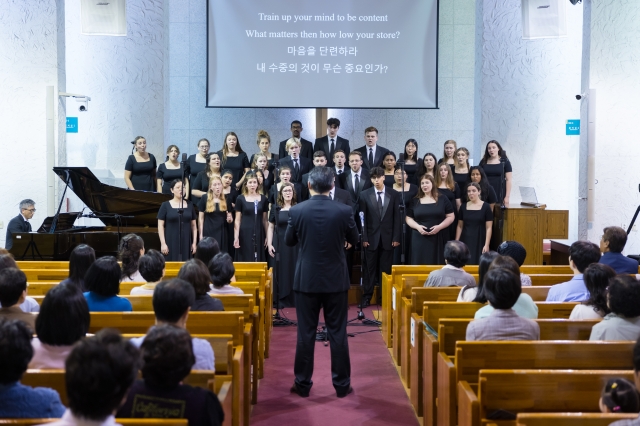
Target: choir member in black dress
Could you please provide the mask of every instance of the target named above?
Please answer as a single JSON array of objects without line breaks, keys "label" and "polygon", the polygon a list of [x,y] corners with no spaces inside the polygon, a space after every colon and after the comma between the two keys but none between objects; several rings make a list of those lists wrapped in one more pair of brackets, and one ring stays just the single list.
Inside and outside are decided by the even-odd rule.
[{"label": "choir member in black dress", "polygon": [[[394,175],[395,182],[392,189],[400,193],[401,213],[404,205],[404,213],[406,218],[406,209],[418,192],[418,186],[408,182],[408,174],[405,169],[404,180],[404,188],[402,185],[402,170],[398,164],[397,166]],[[404,263],[402,261],[402,246],[396,247],[394,250],[394,260],[392,264],[406,264],[410,261],[411,241],[411,229],[406,226],[403,226],[404,234],[404,247],[405,259]]]},{"label": "choir member in black dress", "polygon": [[207,162],[204,169],[198,173],[194,181],[192,181],[192,201],[196,207],[199,203],[200,197],[201,197],[208,192],[210,179],[215,176],[220,176],[221,168],[221,161],[219,153],[216,152],[207,154]]},{"label": "choir member in black dress", "polygon": [[447,240],[455,240],[456,237],[458,214],[461,204],[461,190],[457,183],[453,180],[451,167],[445,162],[438,164],[436,176],[436,185],[440,194],[446,197],[454,208],[454,222],[449,227],[449,235]]},{"label": "choir member in black dress", "polygon": [[[494,206],[497,201],[497,197],[494,190],[490,185],[483,169],[479,166],[471,166],[470,171],[471,181],[476,183],[480,185],[481,191],[481,200],[490,204],[491,211],[493,211]],[[466,196],[465,199],[466,202]]]},{"label": "choir member in black dress", "polygon": [[274,182],[274,176],[273,169],[269,169],[269,162],[265,154],[259,153],[252,156],[252,161],[251,168],[255,173],[259,174],[258,178],[262,178],[262,182],[260,182],[263,191],[261,192],[265,195],[268,195],[271,187]]},{"label": "choir member in black dress", "polygon": [[[171,194],[170,187],[170,183],[177,178],[178,180],[182,179],[183,175],[182,165],[178,159],[180,152],[179,148],[175,145],[170,145],[167,150],[168,160],[164,163],[160,164],[156,173],[157,187],[157,192],[165,194]],[[189,194],[189,183],[187,179],[185,189],[186,187],[185,193]],[[185,178],[188,178],[188,174],[185,172]]]},{"label": "choir member in black dress", "polygon": [[[228,170],[222,170],[221,179],[223,186],[223,193],[228,206],[228,210],[232,212],[233,217],[235,218],[235,206],[236,200],[239,195],[232,184],[233,178],[233,173]],[[226,250],[232,258],[235,258],[235,250],[233,238],[231,238],[234,234],[234,224],[232,222],[227,224],[228,245]]]},{"label": "choir member in black dress", "polygon": [[225,137],[222,150],[218,152],[221,157],[221,168],[227,170],[231,170],[233,174],[233,183],[238,191],[243,186],[245,174],[250,170],[250,164],[246,153],[242,149],[237,135],[233,132],[228,132]]},{"label": "choir member in black dress", "polygon": [[456,162],[455,159],[455,153],[457,149],[457,145],[456,141],[452,140],[447,140],[444,144],[443,156],[438,162],[439,164],[444,162],[444,163],[448,164],[453,168]]},{"label": "choir member in black dress", "polygon": [[195,189],[194,188],[194,182],[197,177],[198,173],[204,170],[207,164],[207,156],[209,152],[210,148],[210,143],[207,139],[203,138],[198,141],[197,147],[198,149],[198,153],[190,155],[188,158],[188,162],[189,178],[191,185],[191,190]]},{"label": "choir member in black dress", "polygon": [[201,240],[205,237],[214,237],[224,252],[227,252],[228,242],[228,225],[233,221],[232,212],[223,193],[223,186],[221,178],[217,176],[213,176],[210,180],[210,186],[208,191],[205,195],[201,197],[198,205],[199,217],[198,223],[199,237]]},{"label": "choir member in black dress", "polygon": [[382,164],[384,171],[384,184],[387,188],[391,188],[394,184],[395,180],[394,178],[396,162],[396,156],[394,152],[389,151],[384,155]]},{"label": "choir member in black dress", "polygon": [[487,143],[484,156],[479,165],[484,171],[488,179],[489,183],[497,195],[498,201],[505,205],[509,204],[510,195],[512,183],[512,167],[510,162],[500,144],[496,140],[492,140]]},{"label": "choir member in black dress", "polygon": [[266,261],[265,255],[266,237],[266,231],[268,227],[268,205],[267,198],[257,192],[258,186],[258,180],[254,173],[249,172],[245,176],[245,180],[242,193],[236,200],[235,210],[236,214],[234,230],[234,246],[236,249],[236,261],[241,261],[248,262],[255,261],[262,262]]},{"label": "choir member in black dress", "polygon": [[250,159],[250,163],[253,164],[255,160],[255,156],[259,154],[263,154],[265,155],[268,161],[268,168],[270,172],[273,172],[276,163],[279,159],[279,155],[269,152],[271,141],[269,134],[264,130],[260,130],[257,135],[257,144],[259,148],[259,153],[257,154],[253,154]]},{"label": "choir member in black dress", "polygon": [[480,185],[476,183],[470,183],[467,187],[467,202],[462,204],[460,210],[456,235],[456,239],[465,243],[469,249],[470,257],[468,264],[478,264],[480,256],[484,253],[490,250],[489,245],[491,238],[493,215],[488,203],[482,201]]},{"label": "choir member in black dress", "polygon": [[416,184],[419,166],[418,148],[418,144],[416,140],[411,138],[406,141],[404,149],[404,153],[405,171],[407,174],[409,183]]},{"label": "choir member in black dress", "polygon": [[150,191],[155,192],[156,186],[156,171],[157,165],[155,157],[146,151],[146,139],[141,136],[137,136],[133,141],[135,152],[128,157],[125,167],[124,178],[126,184],[129,189],[133,190]]},{"label": "choir member in black dress", "polygon": [[[292,246],[286,245],[284,239],[289,217],[289,209],[297,204],[294,187],[292,183],[283,183],[280,188],[276,205],[271,206],[269,217],[269,224],[267,234],[267,244],[269,255],[275,259],[276,249],[279,254],[279,263],[277,273],[277,289],[278,295],[277,308],[294,307],[295,303],[293,289],[293,284],[298,253],[299,249],[298,245]],[[274,247],[274,231],[277,225],[277,243]],[[276,209],[278,211],[277,224],[276,223]],[[273,260],[269,263],[275,264]]]},{"label": "choir member in black dress", "polygon": [[469,170],[470,168],[468,158],[469,160],[469,152],[466,148],[462,147],[457,149],[455,154],[456,160],[455,167],[452,168],[453,178],[454,180],[462,190],[471,182]]},{"label": "choir member in black dress", "polygon": [[[168,201],[163,202],[158,213],[158,232],[161,244],[161,252],[164,254],[167,261],[181,261],[188,260],[196,250],[197,234],[196,212],[191,202],[183,198],[183,186],[181,180],[174,180],[171,184],[170,188],[174,198]],[[182,234],[180,238],[180,218],[182,223]]]},{"label": "choir member in black dress", "polygon": [[448,239],[448,228],[454,220],[454,210],[448,199],[440,194],[433,178],[429,175],[423,175],[421,179],[418,194],[411,202],[407,210],[406,223],[411,229],[412,235],[411,260],[410,264],[417,265],[437,265],[444,264],[444,246]]},{"label": "choir member in black dress", "polygon": [[417,178],[429,173],[433,178],[437,180],[436,176],[437,170],[436,172],[437,159],[433,153],[426,153],[423,157],[418,166]]}]

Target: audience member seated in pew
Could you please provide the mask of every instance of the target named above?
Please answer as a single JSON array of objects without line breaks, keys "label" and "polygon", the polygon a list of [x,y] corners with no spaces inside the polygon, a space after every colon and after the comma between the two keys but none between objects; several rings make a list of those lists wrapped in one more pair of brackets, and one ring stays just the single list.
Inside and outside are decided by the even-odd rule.
[{"label": "audience member seated in pew", "polygon": [[20,270],[13,267],[0,270],[0,307],[0,317],[19,320],[23,321],[33,329],[35,329],[35,321],[37,317],[37,313],[28,312],[24,312],[20,307],[27,296],[27,279],[25,274]]},{"label": "audience member seated in pew", "polygon": [[430,273],[423,287],[431,287],[468,286],[475,286],[475,280],[473,276],[463,270],[470,258],[470,253],[466,244],[460,241],[453,240],[446,243],[444,249],[444,256],[446,265],[441,269]]},{"label": "audience member seated in pew", "polygon": [[[180,279],[172,279],[158,284],[155,289],[152,300],[156,321],[156,326],[160,326],[169,325],[185,329],[190,309],[195,299],[195,292],[192,285],[185,281]],[[192,367],[197,370],[215,370],[215,360],[213,350],[210,343],[206,340],[198,338],[194,338],[192,343],[193,347],[193,353],[195,357],[195,365]],[[143,336],[131,339],[131,342],[137,347],[141,347],[147,336]],[[153,326],[150,330],[154,330]]]},{"label": "audience member seated in pew", "polygon": [[156,286],[165,276],[165,258],[158,250],[151,249],[140,258],[138,266],[140,273],[146,282],[144,285],[132,288],[130,292],[131,295],[152,295]]},{"label": "audience member seated in pew", "polygon": [[202,261],[206,265],[218,254],[221,252],[218,241],[212,237],[205,237],[199,241],[196,247],[196,251],[193,257]]},{"label": "audience member seated in pew", "polygon": [[457,299],[458,302],[471,302],[486,303],[486,299],[482,294],[483,281],[486,274],[487,273],[492,261],[499,256],[497,252],[493,251],[489,251],[484,253],[480,256],[478,268],[478,284],[466,285],[461,289]]},{"label": "audience member seated in pew", "polygon": [[83,339],[75,346],[65,363],[65,377],[67,396],[69,406],[60,420],[52,423],[47,423],[46,426],[77,426],[94,425],[109,426],[116,425],[114,416],[135,380],[140,366],[140,354],[137,348],[123,339],[119,333],[112,329],[102,329],[94,336]]},{"label": "audience member seated in pew", "polygon": [[[522,267],[526,258],[527,253],[525,248],[519,242],[515,241],[504,241],[498,246],[497,250],[498,254],[505,256],[509,256],[515,260],[519,267]],[[532,284],[531,278],[527,275],[521,272],[520,274],[521,284],[523,286],[531,286]]]},{"label": "audience member seated in pew", "polygon": [[31,345],[32,332],[23,321],[0,318],[0,378],[0,418],[43,418],[60,417],[65,410],[58,393],[54,390],[46,388],[34,388],[22,385],[20,381],[33,355],[33,349]]},{"label": "audience member seated in pew", "polygon": [[231,280],[235,274],[235,268],[231,256],[226,253],[217,254],[210,262],[208,268],[212,282],[210,295],[239,294],[240,295],[244,294],[241,288],[230,286]]},{"label": "audience member seated in pew", "polygon": [[193,287],[195,291],[195,300],[191,307],[191,311],[225,311],[222,302],[218,299],[213,298],[209,295],[211,278],[207,267],[199,259],[190,259],[183,264],[178,273],[178,278],[182,279],[190,283]]},{"label": "audience member seated in pew", "polygon": [[128,282],[140,282],[145,281],[139,271],[139,260],[141,256],[145,254],[144,242],[141,237],[135,234],[127,234],[121,241],[120,247],[118,255],[122,263],[121,281]]},{"label": "audience member seated in pew", "polygon": [[627,234],[625,230],[619,227],[613,226],[604,228],[600,243],[600,249],[603,254],[600,260],[600,263],[611,266],[618,274],[638,274],[638,262],[621,254],[627,241]]},{"label": "audience member seated in pew", "polygon": [[483,288],[483,292],[494,310],[488,317],[474,320],[467,326],[466,341],[489,340],[538,340],[540,336],[540,330],[538,324],[532,320],[520,317],[512,308],[522,291],[519,276],[507,269],[492,269],[486,274]]},{"label": "audience member seated in pew", "polygon": [[[522,318],[534,319],[538,318],[538,307],[531,297],[527,293],[520,292],[516,302],[513,306],[513,311]],[[497,269],[501,269],[508,270],[518,277],[520,277],[520,270],[516,262],[510,257],[498,255],[492,262],[489,267],[489,271]],[[484,318],[490,315],[495,310],[491,305],[487,305],[477,310],[473,318],[477,319]],[[484,286],[481,294],[481,298],[487,299],[486,295],[484,295]],[[484,301],[476,300],[482,303]]]},{"label": "audience member seated in pew", "polygon": [[607,303],[607,288],[611,279],[615,277],[616,273],[611,267],[600,263],[595,263],[587,267],[584,271],[583,277],[589,296],[588,300],[576,305],[572,311],[569,319],[573,320],[596,319],[601,319],[610,312]]},{"label": "audience member seated in pew", "polygon": [[592,327],[592,331],[589,340],[637,340],[640,335],[640,283],[635,277],[628,275],[618,275],[610,281],[608,289],[608,305],[611,312],[604,317],[602,321]]},{"label": "audience member seated in pew", "polygon": [[[635,344],[633,350],[634,379],[635,385],[636,390],[640,388],[640,339],[638,339]],[[630,420],[621,420],[610,424],[610,426],[640,426],[640,417]],[[603,400],[604,398],[604,391],[603,393]],[[602,410],[602,403],[600,409]],[[606,387],[605,390],[606,393]]]},{"label": "audience member seated in pew", "polygon": [[[24,301],[20,305],[20,309],[24,312],[39,312],[40,307],[36,300],[31,297],[26,296]],[[5,253],[7,254],[0,254],[0,271],[7,268],[18,268],[17,264],[11,254]]]},{"label": "audience member seated in pew", "polygon": [[90,315],[88,305],[84,296],[80,289],[71,283],[61,283],[51,289],[44,298],[40,312],[36,320],[35,329],[37,337],[32,340],[34,354],[29,364],[29,368],[36,369],[64,369],[65,362],[75,343],[85,337],[90,325]]},{"label": "audience member seated in pew", "polygon": [[599,405],[601,413],[638,413],[640,410],[640,398],[634,384],[625,379],[619,378],[617,379],[611,379],[606,383],[599,401]]},{"label": "audience member seated in pew", "polygon": [[132,311],[132,304],[125,298],[118,297],[120,286],[120,281],[121,269],[115,257],[111,256],[106,256],[96,260],[89,269],[85,277],[85,281],[88,291],[83,294],[87,300],[90,312],[115,312]]},{"label": "audience member seated in pew", "polygon": [[224,414],[217,396],[209,390],[182,384],[182,380],[189,374],[195,362],[190,335],[187,330],[168,325],[159,325],[150,330],[141,347],[143,366],[141,371],[143,379],[135,381],[129,392],[126,400],[117,413],[118,418],[187,418],[189,426],[220,426],[224,419]]},{"label": "audience member seated in pew", "polygon": [[64,283],[69,283],[76,286],[81,292],[86,292],[87,290],[84,280],[87,272],[91,265],[95,262],[96,258],[94,249],[88,245],[84,244],[80,244],[73,249],[69,258],[69,277],[61,282]]},{"label": "audience member seated in pew", "polygon": [[584,270],[592,263],[598,263],[601,257],[600,248],[593,243],[586,241],[576,241],[570,246],[569,253],[569,265],[575,275],[570,281],[552,286],[548,293],[546,302],[582,302],[589,299],[589,294],[584,282],[583,275]]}]

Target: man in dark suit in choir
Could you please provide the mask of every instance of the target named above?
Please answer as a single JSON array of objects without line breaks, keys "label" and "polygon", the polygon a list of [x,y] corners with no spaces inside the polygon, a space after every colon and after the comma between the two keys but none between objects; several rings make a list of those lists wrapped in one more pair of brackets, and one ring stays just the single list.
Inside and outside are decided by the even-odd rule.
[{"label": "man in dark suit in choir", "polygon": [[319,310],[323,309],[330,344],[332,381],[338,397],[344,397],[352,392],[350,380],[350,361],[346,330],[347,322],[349,281],[345,256],[343,248],[346,242],[352,245],[356,243],[358,236],[352,212],[347,206],[331,201],[329,194],[333,187],[334,175],[331,169],[326,167],[316,167],[310,172],[308,185],[311,195],[310,199],[289,209],[289,221],[285,236],[286,245],[292,246],[299,244],[299,253],[296,267],[293,287],[296,297],[296,308],[298,323],[297,343],[294,365],[295,381],[290,391],[306,398],[312,386],[313,365],[316,334],[319,318]]},{"label": "man in dark suit in choir", "polygon": [[300,143],[293,138],[290,138],[286,144],[287,152],[290,153],[279,161],[280,166],[288,166],[291,170],[291,183],[301,183],[303,175],[309,172],[312,167],[312,161],[306,158],[300,156],[300,152],[301,148]]},{"label": "man in dark suit in choir", "polygon": [[23,232],[31,232],[32,230],[31,224],[28,222],[33,216],[36,210],[34,201],[30,199],[25,199],[20,202],[19,206],[20,214],[13,218],[9,223],[7,227],[6,236],[5,247],[7,250],[12,248],[13,242],[13,234]]},{"label": "man in dark suit in choir", "polygon": [[371,187],[371,183],[368,172],[362,168],[362,157],[360,151],[352,151],[349,156],[349,165],[350,169],[345,173],[338,175],[338,179],[340,182],[340,187],[350,192],[354,208],[357,209],[358,199],[361,192]]},{"label": "man in dark suit in choir", "polygon": [[333,164],[334,162],[333,168],[336,173],[336,184],[342,189],[346,189],[341,186],[341,174],[348,172],[348,166],[345,165],[347,161],[347,156],[344,151],[340,149],[336,149],[333,155]]},{"label": "man in dark suit in choir", "polygon": [[362,307],[369,306],[375,285],[380,285],[382,272],[390,274],[393,257],[393,249],[400,244],[401,239],[400,235],[401,231],[400,201],[398,192],[385,187],[384,182],[385,177],[384,170],[380,167],[374,167],[370,172],[370,177],[373,187],[361,192],[359,199],[359,211],[364,213],[364,225],[362,235],[362,246],[365,251],[365,257],[367,269],[366,279],[363,283],[364,289]]},{"label": "man in dark suit in choir", "polygon": [[[313,157],[313,143],[301,137],[301,133],[303,129],[301,121],[296,120],[291,123],[291,128],[292,138],[299,142],[301,147],[300,152],[300,156],[307,159],[311,161]],[[288,149],[285,147],[289,139],[287,139],[279,143],[279,158],[285,158],[288,154]]]},{"label": "man in dark suit in choir", "polygon": [[329,168],[334,166],[333,156],[336,150],[339,149],[343,150],[346,156],[348,156],[350,152],[350,148],[348,140],[337,135],[340,125],[340,120],[336,118],[329,118],[327,121],[327,135],[321,138],[316,138],[314,145],[314,152],[321,151],[327,153],[328,164]]},{"label": "man in dark suit in choir", "polygon": [[[315,151],[314,154],[313,163],[313,167],[323,167],[327,165],[327,161],[325,153],[322,151]],[[307,173],[302,176],[301,184],[302,186],[302,194],[301,199],[297,201],[300,202],[307,200],[310,196],[307,188],[308,186],[308,179],[309,173]]]},{"label": "man in dark suit in choir", "polygon": [[389,150],[381,146],[377,145],[378,135],[378,130],[372,126],[365,129],[365,145],[357,149],[357,151],[361,152],[363,160],[363,168],[370,170],[374,167],[381,167],[385,155]]}]

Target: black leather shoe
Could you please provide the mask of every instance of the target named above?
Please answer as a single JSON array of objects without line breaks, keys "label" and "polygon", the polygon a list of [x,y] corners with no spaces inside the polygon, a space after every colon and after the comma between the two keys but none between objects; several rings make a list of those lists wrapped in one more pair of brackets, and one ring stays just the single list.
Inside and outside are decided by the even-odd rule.
[{"label": "black leather shoe", "polygon": [[346,392],[340,393],[337,392],[336,394],[338,398],[343,398],[352,393],[353,393],[353,389],[350,385],[348,389]]},{"label": "black leather shoe", "polygon": [[368,299],[363,299],[358,307],[361,308],[365,308],[369,306],[370,306],[370,300]]},{"label": "black leather shoe", "polygon": [[309,392],[304,392],[295,384],[291,387],[290,392],[293,393],[297,394],[301,397],[305,397],[305,398],[309,396]]}]

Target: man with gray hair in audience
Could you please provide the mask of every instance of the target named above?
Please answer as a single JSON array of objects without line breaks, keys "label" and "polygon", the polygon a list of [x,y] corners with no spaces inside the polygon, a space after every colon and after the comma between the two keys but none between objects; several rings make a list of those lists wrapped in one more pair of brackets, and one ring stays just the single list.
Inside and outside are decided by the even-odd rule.
[{"label": "man with gray hair in audience", "polygon": [[10,221],[7,227],[6,235],[5,248],[8,250],[12,248],[13,242],[13,234],[23,232],[31,232],[32,228],[28,220],[32,218],[36,210],[35,207],[35,201],[29,199],[25,199],[20,202],[19,207],[20,213]]},{"label": "man with gray hair in audience", "polygon": [[476,284],[475,279],[468,273],[463,270],[463,268],[469,260],[470,254],[467,245],[460,241],[453,240],[446,242],[444,250],[444,256],[446,265],[441,269],[430,273],[424,285],[426,287],[438,287],[461,286],[469,285],[474,287]]}]

